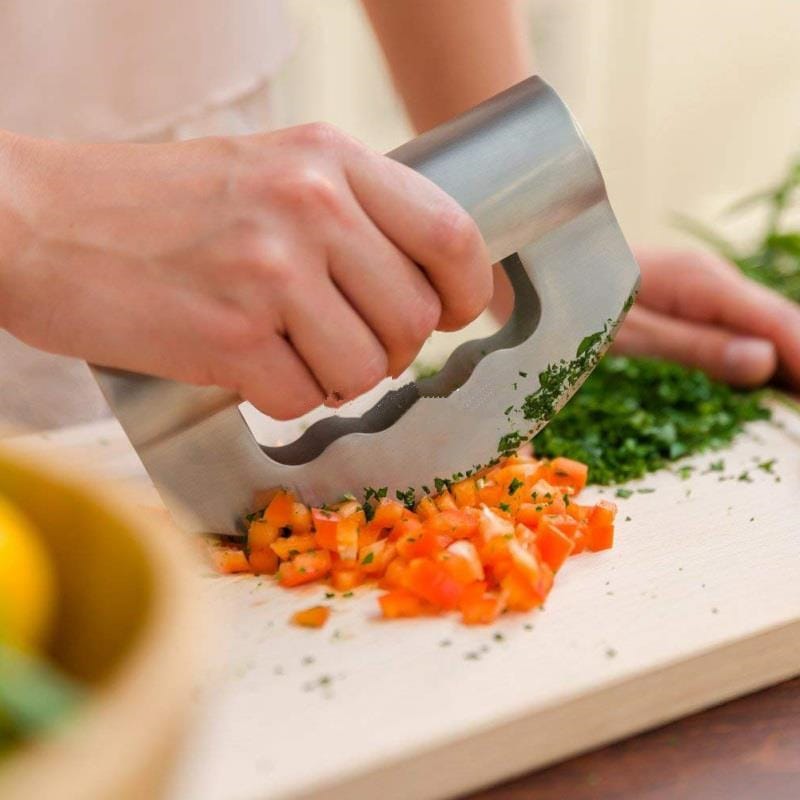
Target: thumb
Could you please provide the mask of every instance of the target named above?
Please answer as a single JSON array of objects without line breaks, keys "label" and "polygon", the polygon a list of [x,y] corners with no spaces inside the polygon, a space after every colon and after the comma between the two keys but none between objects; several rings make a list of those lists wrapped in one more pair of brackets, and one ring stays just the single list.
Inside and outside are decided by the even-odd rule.
[{"label": "thumb", "polygon": [[709,324],[673,318],[644,308],[633,308],[615,339],[613,351],[620,354],[656,356],[702,369],[711,377],[740,387],[753,387],[763,384],[771,378],[777,368],[778,360],[774,344],[768,340],[735,333]]}]

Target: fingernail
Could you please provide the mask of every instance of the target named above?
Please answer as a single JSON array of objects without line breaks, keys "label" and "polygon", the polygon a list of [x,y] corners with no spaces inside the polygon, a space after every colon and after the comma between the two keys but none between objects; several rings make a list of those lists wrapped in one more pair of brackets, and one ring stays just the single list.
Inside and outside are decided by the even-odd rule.
[{"label": "fingernail", "polygon": [[774,344],[770,341],[762,339],[741,337],[733,339],[727,344],[724,354],[725,371],[731,382],[743,385],[757,385],[765,382],[771,377],[777,367],[777,358]]}]

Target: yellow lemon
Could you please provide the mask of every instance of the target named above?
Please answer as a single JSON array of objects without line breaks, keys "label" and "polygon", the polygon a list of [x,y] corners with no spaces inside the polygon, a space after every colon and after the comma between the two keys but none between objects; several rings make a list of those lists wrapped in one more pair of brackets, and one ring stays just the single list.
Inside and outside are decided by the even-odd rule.
[{"label": "yellow lemon", "polygon": [[0,640],[24,649],[34,649],[43,643],[49,632],[55,605],[55,574],[47,552],[35,528],[17,507],[4,498],[0,496]]}]

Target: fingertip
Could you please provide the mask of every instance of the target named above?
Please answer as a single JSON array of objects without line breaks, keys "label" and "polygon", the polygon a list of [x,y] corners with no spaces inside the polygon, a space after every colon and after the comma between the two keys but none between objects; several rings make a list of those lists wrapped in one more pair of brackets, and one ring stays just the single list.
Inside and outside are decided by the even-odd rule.
[{"label": "fingertip", "polygon": [[723,367],[728,381],[735,385],[746,387],[752,387],[764,384],[772,377],[778,367],[778,358],[775,346],[772,342],[764,339],[748,337],[737,337],[730,340],[725,347],[723,355]]}]

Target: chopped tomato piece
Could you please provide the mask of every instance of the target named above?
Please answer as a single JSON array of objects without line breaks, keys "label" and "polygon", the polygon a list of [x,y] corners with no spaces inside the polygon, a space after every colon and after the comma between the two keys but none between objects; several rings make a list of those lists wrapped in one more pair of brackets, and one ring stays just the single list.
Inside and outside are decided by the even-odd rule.
[{"label": "chopped tomato piece", "polygon": [[384,573],[389,563],[395,558],[397,551],[395,544],[385,539],[381,539],[359,550],[358,559],[360,568],[366,575],[380,575]]},{"label": "chopped tomato piece", "polygon": [[617,507],[615,503],[607,500],[601,499],[597,503],[590,511],[588,520],[590,526],[606,526],[613,525],[617,511]]},{"label": "chopped tomato piece", "polygon": [[279,559],[276,553],[270,548],[265,550],[250,550],[248,560],[253,573],[271,575],[276,573],[279,565]]},{"label": "chopped tomato piece", "polygon": [[528,611],[539,606],[544,602],[546,595],[541,594],[538,584],[538,578],[535,580],[515,567],[510,570],[501,580],[501,586],[506,595],[508,609],[518,611]]},{"label": "chopped tomato piece", "polygon": [[539,527],[546,525],[555,528],[568,537],[573,538],[578,528],[579,523],[575,518],[567,514],[547,514],[542,516]]},{"label": "chopped tomato piece", "polygon": [[358,540],[361,523],[357,512],[349,515],[340,520],[337,524],[336,539],[336,551],[341,559],[353,561],[357,559],[358,547]]},{"label": "chopped tomato piece", "polygon": [[447,609],[453,609],[457,607],[463,588],[448,572],[442,563],[422,558],[411,560],[408,569],[406,583],[408,590],[437,607]]},{"label": "chopped tomato piece", "polygon": [[414,594],[404,589],[394,589],[378,598],[382,614],[384,618],[391,619],[407,617],[416,617],[427,613],[428,608],[424,601]]},{"label": "chopped tomato piece", "polygon": [[576,493],[584,488],[586,484],[588,475],[588,468],[586,464],[570,459],[562,457],[554,458],[550,463],[550,469],[548,478],[549,482],[557,486],[564,486],[572,488]]},{"label": "chopped tomato piece", "polygon": [[417,517],[408,515],[410,516],[404,516],[396,523],[388,537],[392,541],[396,541],[402,538],[418,535],[422,530],[422,524]]},{"label": "chopped tomato piece", "polygon": [[336,536],[338,523],[340,519],[338,513],[324,509],[318,508],[311,508],[312,518],[315,531],[316,542],[319,547],[335,552],[337,549],[337,540]]},{"label": "chopped tomato piece", "polygon": [[436,505],[432,498],[429,496],[424,496],[418,503],[416,507],[416,512],[422,520],[426,520],[435,516],[438,512]]},{"label": "chopped tomato piece", "polygon": [[473,542],[462,540],[457,540],[450,545],[439,557],[449,574],[460,583],[467,584],[476,581],[482,581],[486,575],[477,550]]},{"label": "chopped tomato piece", "polygon": [[291,616],[291,623],[302,627],[319,628],[323,627],[329,618],[331,613],[330,608],[323,606],[316,606],[298,611]]},{"label": "chopped tomato piece", "polygon": [[244,551],[238,548],[222,545],[224,546],[213,546],[209,547],[209,552],[212,562],[213,567],[218,573],[225,574],[245,573],[251,571],[250,565]]},{"label": "chopped tomato piece", "polygon": [[378,505],[375,510],[373,518],[369,524],[369,528],[379,532],[386,529],[391,529],[402,519],[405,508],[402,503],[395,500],[387,499],[383,499]]},{"label": "chopped tomato piece", "polygon": [[294,502],[292,508],[291,516],[289,525],[294,535],[302,534],[306,534],[310,532],[312,528],[312,516],[308,507],[299,502]]},{"label": "chopped tomato piece", "polygon": [[575,542],[558,527],[545,517],[536,534],[535,543],[543,561],[547,563],[555,573],[559,569],[575,547]]},{"label": "chopped tomato piece", "polygon": [[478,494],[476,482],[473,478],[466,478],[452,485],[451,492],[456,505],[460,509],[474,507],[478,505]]},{"label": "chopped tomato piece", "polygon": [[381,587],[389,589],[398,588],[405,588],[408,563],[403,559],[398,557],[394,559],[389,563],[383,576],[380,582]]},{"label": "chopped tomato piece", "polygon": [[290,560],[282,562],[278,571],[278,579],[281,585],[291,587],[311,582],[327,576],[331,568],[331,557],[329,551],[319,549],[301,553]]},{"label": "chopped tomato piece", "polygon": [[594,552],[612,548],[614,539],[614,525],[589,525],[586,535],[586,545],[588,549]]},{"label": "chopped tomato piece", "polygon": [[478,531],[480,515],[476,513],[474,509],[465,509],[461,510],[447,510],[441,512],[423,524],[424,529],[435,533],[442,534],[454,539],[464,539],[474,537]]},{"label": "chopped tomato piece", "polygon": [[478,488],[478,494],[479,502],[490,507],[496,507],[502,500],[504,493],[503,487],[496,483],[491,481],[486,481],[483,485]]},{"label": "chopped tomato piece", "polygon": [[293,535],[283,538],[278,538],[272,543],[271,548],[281,560],[286,560],[301,553],[316,549],[318,546],[314,534],[305,534],[303,535]]},{"label": "chopped tomato piece", "polygon": [[501,594],[488,592],[486,582],[476,582],[466,587],[462,594],[459,606],[463,622],[470,625],[481,624],[490,624],[502,613],[505,607],[505,600]]},{"label": "chopped tomato piece", "polygon": [[439,511],[456,510],[457,506],[453,497],[449,490],[445,489],[442,492],[433,497],[433,501]]},{"label": "chopped tomato piece", "polygon": [[342,592],[347,592],[364,582],[364,574],[356,562],[348,562],[337,560],[332,564],[330,582],[335,589]]},{"label": "chopped tomato piece", "polygon": [[514,533],[514,525],[507,517],[503,516],[497,511],[491,509],[484,505],[481,510],[481,515],[479,519],[479,529],[483,540],[487,542],[491,539],[497,537],[512,537]]},{"label": "chopped tomato piece", "polygon": [[396,540],[397,553],[406,560],[425,557],[432,558],[452,541],[452,537],[426,530],[423,523],[419,528],[409,531]]},{"label": "chopped tomato piece", "polygon": [[249,552],[265,551],[269,551],[273,542],[279,538],[280,532],[279,528],[262,519],[257,519],[252,521],[249,526],[247,537],[247,544]]},{"label": "chopped tomato piece", "polygon": [[264,514],[264,519],[272,525],[278,528],[288,527],[292,520],[294,509],[295,497],[289,492],[283,491],[279,491],[273,498],[267,507]]}]

